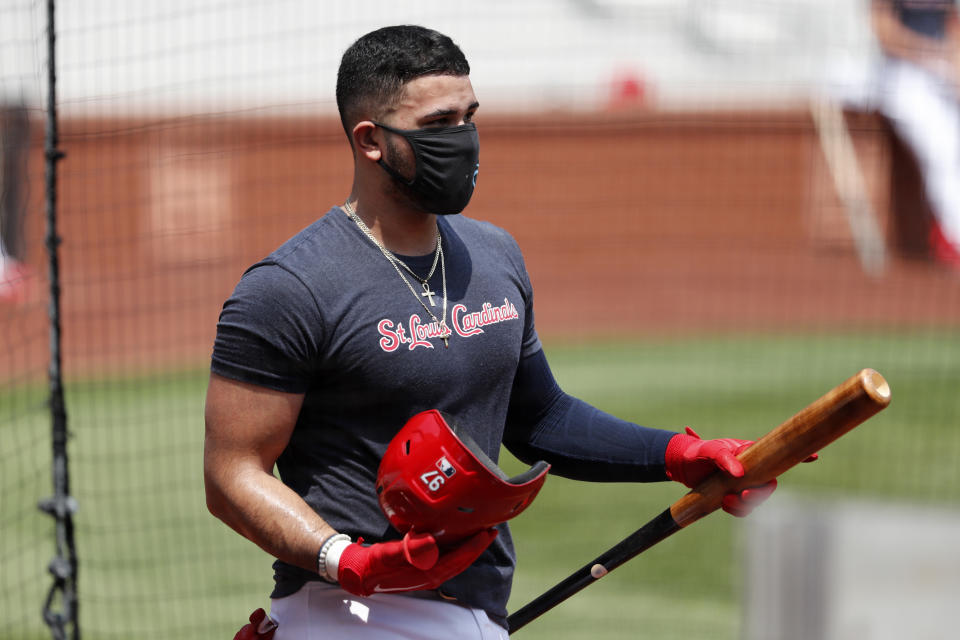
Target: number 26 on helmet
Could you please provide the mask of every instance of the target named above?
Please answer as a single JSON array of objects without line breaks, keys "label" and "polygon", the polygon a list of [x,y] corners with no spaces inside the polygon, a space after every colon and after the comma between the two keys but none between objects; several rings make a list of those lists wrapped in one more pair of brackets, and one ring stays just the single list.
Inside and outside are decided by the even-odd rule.
[{"label": "number 26 on helmet", "polygon": [[379,467],[376,489],[380,506],[393,527],[402,533],[412,530],[419,533],[430,533],[441,543],[451,543],[517,516],[531,503],[545,482],[550,465],[543,461],[538,462],[525,472],[510,478],[488,457],[468,434],[448,415],[436,410],[429,410],[413,416],[390,442]]}]

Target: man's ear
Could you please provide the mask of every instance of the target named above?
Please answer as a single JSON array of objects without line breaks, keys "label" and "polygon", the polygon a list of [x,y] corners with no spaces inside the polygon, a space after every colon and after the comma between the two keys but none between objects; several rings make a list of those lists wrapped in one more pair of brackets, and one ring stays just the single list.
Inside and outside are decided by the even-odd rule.
[{"label": "man's ear", "polygon": [[364,120],[357,123],[352,130],[352,134],[354,147],[360,155],[362,155],[372,162],[378,162],[382,156],[382,151],[378,136],[375,135],[378,128],[374,123],[368,120]]}]

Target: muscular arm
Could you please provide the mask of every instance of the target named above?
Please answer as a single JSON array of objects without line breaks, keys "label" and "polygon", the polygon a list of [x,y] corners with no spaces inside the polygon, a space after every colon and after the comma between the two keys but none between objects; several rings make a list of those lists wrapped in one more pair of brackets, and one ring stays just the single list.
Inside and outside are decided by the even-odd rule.
[{"label": "muscular arm", "polygon": [[543,458],[552,464],[552,473],[573,479],[596,481],[661,481],[667,479],[665,472],[665,453],[668,442],[676,433],[642,426],[619,419],[563,392],[555,381],[542,350],[522,359],[519,365],[512,392],[504,441],[506,448],[527,464]]},{"label": "muscular arm", "polygon": [[303,401],[303,395],[279,392],[212,374],[207,392],[205,418],[204,474],[208,509],[233,529],[279,559],[311,571],[316,571],[316,555],[323,540],[335,532],[306,502],[273,475],[274,463],[288,443]]}]

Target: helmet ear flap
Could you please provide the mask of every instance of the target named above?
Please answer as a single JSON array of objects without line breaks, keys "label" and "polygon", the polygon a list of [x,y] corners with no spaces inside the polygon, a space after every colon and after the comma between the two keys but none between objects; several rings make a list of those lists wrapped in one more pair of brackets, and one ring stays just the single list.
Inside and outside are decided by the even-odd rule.
[{"label": "helmet ear flap", "polygon": [[533,500],[545,481],[550,465],[542,461],[515,477],[509,478],[463,428],[450,416],[434,409],[413,416],[390,442],[379,467],[376,486],[380,507],[394,528],[403,533],[410,531],[433,534],[439,543],[455,541],[506,521],[522,512]]}]

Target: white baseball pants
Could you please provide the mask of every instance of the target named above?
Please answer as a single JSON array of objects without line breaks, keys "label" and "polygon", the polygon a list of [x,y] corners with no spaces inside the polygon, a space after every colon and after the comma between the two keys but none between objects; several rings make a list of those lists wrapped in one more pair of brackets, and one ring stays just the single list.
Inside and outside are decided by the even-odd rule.
[{"label": "white baseball pants", "polygon": [[947,82],[909,63],[892,59],[887,60],[881,80],[880,108],[890,119],[898,133],[904,138],[915,154],[920,167],[927,194],[944,236],[956,248],[960,249],[960,97]]},{"label": "white baseball pants", "polygon": [[272,600],[270,615],[279,625],[273,640],[381,640],[385,639],[412,640],[507,640],[509,636],[506,630],[489,619],[484,611],[444,601],[407,596],[400,594],[375,594],[369,597],[354,596],[334,585],[318,581],[305,584],[296,594]]}]

